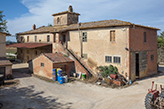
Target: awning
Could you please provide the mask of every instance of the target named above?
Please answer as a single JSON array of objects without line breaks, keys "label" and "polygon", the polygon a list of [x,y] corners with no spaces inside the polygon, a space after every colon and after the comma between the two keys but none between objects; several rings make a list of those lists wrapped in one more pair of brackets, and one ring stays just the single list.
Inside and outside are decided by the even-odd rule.
[{"label": "awning", "polygon": [[52,45],[51,43],[16,43],[14,44],[6,45],[6,47],[10,47],[23,48],[28,48],[28,49],[32,48],[36,48],[45,46]]}]

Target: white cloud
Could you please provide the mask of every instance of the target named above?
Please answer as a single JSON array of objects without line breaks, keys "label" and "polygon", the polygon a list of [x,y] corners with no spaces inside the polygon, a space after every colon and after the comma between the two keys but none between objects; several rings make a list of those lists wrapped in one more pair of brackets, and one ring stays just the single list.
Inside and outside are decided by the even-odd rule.
[{"label": "white cloud", "polygon": [[158,0],[158,2],[153,0],[101,0],[93,0],[95,1],[89,0],[38,0],[22,0],[21,3],[28,8],[29,12],[22,15],[21,17],[10,20],[8,20],[8,28],[11,34],[14,34],[20,32],[27,31],[31,29],[32,29],[32,24],[36,24],[38,28],[39,26],[46,25],[49,23],[53,24],[53,18],[51,15],[54,13],[65,11],[67,10],[69,5],[72,5],[75,12],[77,12],[81,14],[80,18],[80,22],[85,22],[101,20],[117,19],[127,21],[134,23],[145,25],[148,25],[160,28],[164,31],[164,27],[160,23],[164,23],[163,19],[164,15],[162,15],[163,10],[164,11],[163,7],[164,1],[162,0]]}]

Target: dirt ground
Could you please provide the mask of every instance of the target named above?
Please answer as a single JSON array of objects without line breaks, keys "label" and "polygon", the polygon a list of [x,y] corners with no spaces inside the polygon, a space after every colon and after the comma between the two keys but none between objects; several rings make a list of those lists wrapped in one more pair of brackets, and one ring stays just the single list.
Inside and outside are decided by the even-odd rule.
[{"label": "dirt ground", "polygon": [[[147,78],[137,81],[139,83],[123,89],[117,89],[107,88],[95,85],[90,84],[86,84],[78,81],[61,85],[54,83],[50,83],[31,76],[27,71],[28,71],[27,66],[26,64],[15,64],[17,65],[13,65],[13,73],[14,77],[20,81],[20,84],[16,86],[10,87],[5,87],[1,89],[0,98],[0,102],[4,104],[2,109],[47,109],[51,108],[60,109],[144,109],[144,100],[146,93],[147,95],[148,90],[151,86],[151,82],[157,79],[162,78],[164,79],[164,73],[160,73],[159,75],[152,77]],[[160,70],[164,72],[164,66],[160,66]],[[23,69],[18,69],[21,67]]]}]

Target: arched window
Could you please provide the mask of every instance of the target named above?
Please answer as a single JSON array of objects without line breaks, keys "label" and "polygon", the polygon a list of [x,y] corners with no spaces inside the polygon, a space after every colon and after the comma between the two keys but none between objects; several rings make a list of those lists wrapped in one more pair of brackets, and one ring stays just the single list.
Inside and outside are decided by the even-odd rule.
[{"label": "arched window", "polygon": [[51,36],[47,35],[47,42],[50,42],[50,37]]},{"label": "arched window", "polygon": [[29,36],[27,36],[27,42],[29,42]]},{"label": "arched window", "polygon": [[57,20],[57,24],[61,23],[60,22],[60,18],[58,16]]}]

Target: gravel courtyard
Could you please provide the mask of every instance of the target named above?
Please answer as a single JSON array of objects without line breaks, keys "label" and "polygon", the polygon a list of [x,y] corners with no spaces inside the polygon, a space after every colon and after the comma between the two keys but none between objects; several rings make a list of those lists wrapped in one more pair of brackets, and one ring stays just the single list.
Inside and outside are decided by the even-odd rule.
[{"label": "gravel courtyard", "polygon": [[[39,79],[34,77],[31,77],[30,74],[24,73],[27,69],[25,64],[17,64],[13,65],[14,72],[13,73],[14,77],[20,81],[20,84],[16,86],[10,87],[6,87],[1,89],[0,97],[0,101],[3,105],[3,109],[50,109],[48,108],[63,109],[144,109],[144,98],[147,93],[149,88],[151,87],[151,83],[152,81],[157,79],[162,78],[164,79],[164,73],[161,73],[157,76],[137,81],[139,83],[138,84],[122,89],[117,89],[107,88],[95,85],[87,84],[78,81],[61,85],[54,83],[50,83]],[[160,66],[160,70],[164,72],[164,66]],[[23,67],[21,68],[23,69],[19,70],[19,66]]]}]

